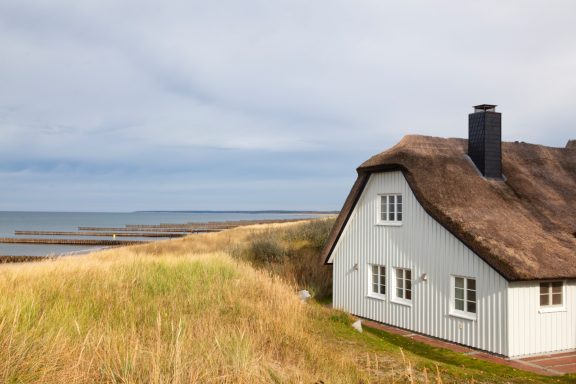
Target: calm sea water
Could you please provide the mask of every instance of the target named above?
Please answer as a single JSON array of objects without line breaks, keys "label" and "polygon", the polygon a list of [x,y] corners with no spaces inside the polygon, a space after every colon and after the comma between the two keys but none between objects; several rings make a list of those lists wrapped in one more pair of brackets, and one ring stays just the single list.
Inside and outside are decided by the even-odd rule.
[{"label": "calm sea water", "polygon": [[[57,236],[15,236],[14,230],[53,231],[78,231],[78,227],[123,227],[128,224],[138,224],[151,225],[164,223],[181,224],[192,222],[224,221],[235,220],[286,219],[315,217],[319,215],[311,214],[261,213],[199,212],[143,212],[121,213],[43,212],[0,212],[0,237],[50,237],[54,238]],[[102,247],[61,245],[25,244],[0,244],[0,255],[44,256],[49,255],[55,255],[94,250]],[[80,239],[84,238],[105,239],[104,237],[85,237],[75,236],[69,238]],[[122,240],[130,240],[130,237],[123,237]]]}]

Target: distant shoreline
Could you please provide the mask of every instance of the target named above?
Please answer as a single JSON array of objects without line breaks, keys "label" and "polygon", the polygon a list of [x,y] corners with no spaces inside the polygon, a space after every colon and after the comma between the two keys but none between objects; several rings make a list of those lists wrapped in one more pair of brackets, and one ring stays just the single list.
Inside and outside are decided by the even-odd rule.
[{"label": "distant shoreline", "polygon": [[[33,225],[37,222],[44,225],[37,229],[28,227],[23,230],[10,226],[0,227],[0,232],[5,236],[0,236],[0,264],[15,262],[37,261],[64,256],[80,255],[99,251],[106,248],[133,245],[141,243],[150,243],[152,238],[157,238],[157,242],[177,234],[179,238],[192,234],[220,231],[246,225],[292,222],[310,219],[319,219],[335,216],[334,211],[277,211],[177,211],[182,215],[174,215],[174,211],[141,211],[133,214],[141,216],[139,221],[130,221],[122,220],[126,213],[111,221],[94,221],[88,226],[77,225],[84,222],[81,215],[64,219],[64,225],[56,218],[54,228],[51,228],[52,219],[45,215],[43,219],[29,220]],[[177,221],[162,223],[161,218],[170,219],[170,216]],[[201,218],[206,221],[183,221],[189,215],[192,220]],[[122,241],[115,239],[117,235],[123,237]],[[14,222],[22,224],[24,221],[16,219]],[[66,248],[73,245],[76,249]],[[148,220],[151,215],[154,220]]]},{"label": "distant shoreline", "polygon": [[255,211],[233,210],[169,210],[146,210],[144,211],[134,211],[134,213],[196,213],[209,214],[207,213],[216,214],[220,213],[227,214],[338,214],[340,211],[313,211],[279,210],[265,210]]},{"label": "distant shoreline", "polygon": [[0,213],[19,213],[32,214],[36,213],[57,214],[120,214],[143,213],[181,213],[212,214],[317,214],[321,215],[332,214],[339,214],[338,210],[330,211],[298,210],[260,210],[256,211],[244,210],[150,210],[124,211],[36,211],[38,210],[27,211],[15,210],[17,211],[7,210],[0,210]]}]

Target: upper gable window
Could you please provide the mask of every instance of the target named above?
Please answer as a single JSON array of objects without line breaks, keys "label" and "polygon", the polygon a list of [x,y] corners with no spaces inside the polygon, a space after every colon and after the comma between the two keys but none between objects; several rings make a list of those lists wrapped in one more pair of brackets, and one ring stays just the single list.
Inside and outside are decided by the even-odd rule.
[{"label": "upper gable window", "polygon": [[384,194],[380,195],[379,214],[379,222],[386,224],[401,224],[403,216],[403,198],[401,194]]}]

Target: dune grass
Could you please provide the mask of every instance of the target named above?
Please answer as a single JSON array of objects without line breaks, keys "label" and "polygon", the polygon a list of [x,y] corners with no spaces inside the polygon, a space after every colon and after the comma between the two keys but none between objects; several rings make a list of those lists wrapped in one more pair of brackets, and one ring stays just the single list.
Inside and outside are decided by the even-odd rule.
[{"label": "dune grass", "polygon": [[0,290],[3,294],[0,304],[0,382],[154,382],[158,383],[223,382],[267,383],[272,380],[314,382],[318,379],[356,381],[361,379],[353,364],[327,354],[317,336],[310,332],[309,316],[314,307],[300,304],[291,286],[263,271],[258,271],[221,253],[213,253],[191,256],[165,256],[161,258],[118,250],[98,256],[56,261],[16,268],[2,268],[0,275]]},{"label": "dune grass", "polygon": [[[0,382],[11,383],[274,383],[354,383],[423,382],[433,383],[488,382],[545,382],[549,379],[509,369],[498,371],[498,377],[489,372],[490,365],[466,367],[467,359],[438,362],[425,357],[426,349],[398,347],[403,342],[374,331],[359,334],[350,328],[351,316],[314,302],[301,303],[295,294],[302,286],[319,287],[324,284],[324,272],[310,273],[303,281],[296,276],[305,256],[310,256],[308,268],[317,268],[314,235],[301,235],[310,231],[320,233],[326,229],[287,224],[239,228],[228,231],[111,250],[78,257],[68,257],[44,262],[0,266]],[[263,237],[274,237],[281,255],[270,260],[254,257],[254,244]]]}]

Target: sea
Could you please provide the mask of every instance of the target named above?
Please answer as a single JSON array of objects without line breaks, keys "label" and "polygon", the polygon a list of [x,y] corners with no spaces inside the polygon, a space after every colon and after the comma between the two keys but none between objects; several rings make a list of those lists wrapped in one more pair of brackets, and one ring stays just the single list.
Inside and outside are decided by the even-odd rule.
[{"label": "sea", "polygon": [[[111,227],[116,228],[128,225],[144,225],[177,224],[250,220],[289,219],[320,217],[321,213],[272,211],[248,212],[244,211],[240,212],[225,211],[219,212],[209,211],[175,212],[128,212],[124,213],[96,212],[12,212],[0,211],[0,238],[7,238],[55,238],[78,239],[104,239],[103,237],[65,236],[16,235],[15,231],[21,230],[32,231],[54,231],[79,232],[78,227]],[[81,254],[104,248],[100,246],[72,245],[22,244],[0,243],[0,256],[52,256],[76,254]],[[122,237],[121,240],[151,240],[150,238]]]}]

